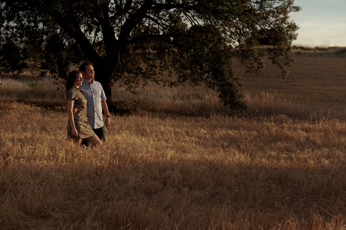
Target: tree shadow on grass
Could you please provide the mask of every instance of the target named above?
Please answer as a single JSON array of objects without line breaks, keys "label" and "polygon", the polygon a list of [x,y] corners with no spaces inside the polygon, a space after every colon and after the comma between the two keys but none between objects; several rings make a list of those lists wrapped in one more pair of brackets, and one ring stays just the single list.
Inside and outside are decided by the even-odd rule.
[{"label": "tree shadow on grass", "polygon": [[345,179],[346,171],[344,166],[298,167],[288,167],[282,168],[266,164],[226,164],[222,161],[190,160],[177,161],[161,159],[154,162],[120,153],[112,155],[103,166],[71,159],[70,164],[52,163],[48,165],[23,164],[15,168],[6,165],[7,159],[3,159],[0,182],[0,202],[1,229],[32,228],[71,228],[84,229],[90,227],[94,228],[129,229],[205,229],[210,228],[217,229],[223,226],[233,226],[235,230],[243,225],[243,229],[267,229],[283,227],[287,221],[302,229],[323,226],[333,222],[336,227],[342,224],[344,220],[346,199],[346,183]]}]

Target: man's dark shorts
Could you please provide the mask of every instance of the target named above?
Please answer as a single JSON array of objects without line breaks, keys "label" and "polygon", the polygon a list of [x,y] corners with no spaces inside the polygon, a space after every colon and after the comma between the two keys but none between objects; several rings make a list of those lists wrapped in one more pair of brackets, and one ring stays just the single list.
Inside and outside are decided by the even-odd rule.
[{"label": "man's dark shorts", "polygon": [[[103,127],[97,129],[93,129],[93,130],[97,136],[98,136],[100,140],[104,142],[106,141],[105,129],[104,125]],[[89,143],[84,139],[83,138],[82,143],[85,146],[89,146]]]}]

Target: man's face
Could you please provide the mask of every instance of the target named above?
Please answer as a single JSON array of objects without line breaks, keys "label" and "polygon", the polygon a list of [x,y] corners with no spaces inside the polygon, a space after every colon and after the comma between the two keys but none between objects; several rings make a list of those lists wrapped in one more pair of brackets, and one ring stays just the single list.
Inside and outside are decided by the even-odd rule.
[{"label": "man's face", "polygon": [[85,79],[89,81],[93,79],[94,77],[94,67],[92,65],[88,65],[85,67],[85,71],[82,72]]}]

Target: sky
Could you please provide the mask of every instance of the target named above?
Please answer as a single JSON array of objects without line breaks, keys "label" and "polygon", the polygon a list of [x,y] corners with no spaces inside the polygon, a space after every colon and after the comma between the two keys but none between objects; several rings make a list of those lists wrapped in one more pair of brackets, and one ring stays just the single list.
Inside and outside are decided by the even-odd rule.
[{"label": "sky", "polygon": [[297,13],[291,13],[291,18],[300,28],[298,31],[298,38],[293,43],[293,45],[312,46],[310,47],[321,46],[325,47],[332,46],[339,46],[346,47],[346,0],[295,0],[294,4],[303,8]]}]

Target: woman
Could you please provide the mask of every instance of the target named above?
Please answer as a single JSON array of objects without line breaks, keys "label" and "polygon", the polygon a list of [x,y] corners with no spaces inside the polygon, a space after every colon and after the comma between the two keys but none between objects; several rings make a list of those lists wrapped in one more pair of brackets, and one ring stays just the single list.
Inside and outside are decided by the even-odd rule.
[{"label": "woman", "polygon": [[[87,119],[87,112],[86,108],[87,104],[87,101],[81,92],[79,87],[81,86],[83,81],[83,77],[80,71],[75,71],[70,72],[67,78],[66,82],[67,104],[67,108],[68,120],[69,120],[67,129],[69,138],[72,138],[75,144],[80,144],[82,139],[86,140],[94,145],[102,145],[102,143],[90,126]],[[73,113],[73,108],[77,108],[77,112]]]}]

